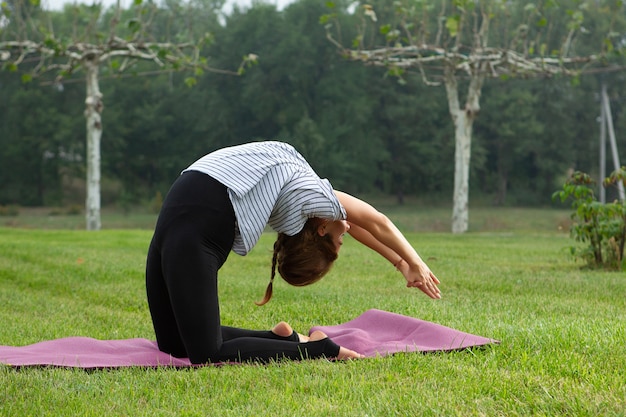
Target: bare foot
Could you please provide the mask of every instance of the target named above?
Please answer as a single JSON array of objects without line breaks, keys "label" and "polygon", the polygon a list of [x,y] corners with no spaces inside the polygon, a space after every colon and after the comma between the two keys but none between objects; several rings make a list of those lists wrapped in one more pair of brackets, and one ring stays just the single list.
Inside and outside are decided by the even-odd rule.
[{"label": "bare foot", "polygon": [[319,330],[318,330],[316,331],[315,331],[309,335],[309,341],[318,341],[324,339],[328,337],[326,334]]},{"label": "bare foot", "polygon": [[273,327],[271,331],[275,334],[282,337],[286,337],[290,336],[293,332],[293,330],[291,326],[287,323],[283,321],[281,321]]},{"label": "bare foot", "polygon": [[337,359],[341,360],[360,359],[366,358],[365,357],[365,356],[354,351],[340,346],[340,350]]},{"label": "bare foot", "polygon": [[[293,329],[287,322],[281,321],[273,327],[271,331],[275,334],[282,337],[289,337],[293,333]],[[298,333],[300,343],[309,342],[309,337]]]},{"label": "bare foot", "polygon": [[305,343],[310,341],[310,338],[308,336],[298,333],[298,335],[300,343]]},{"label": "bare foot", "polygon": [[[352,350],[340,346],[340,350],[337,359],[341,360],[354,359],[358,359],[365,358],[365,356],[358,353]],[[312,333],[309,337],[309,341],[315,341],[324,339],[328,337],[326,334],[319,330]]]}]

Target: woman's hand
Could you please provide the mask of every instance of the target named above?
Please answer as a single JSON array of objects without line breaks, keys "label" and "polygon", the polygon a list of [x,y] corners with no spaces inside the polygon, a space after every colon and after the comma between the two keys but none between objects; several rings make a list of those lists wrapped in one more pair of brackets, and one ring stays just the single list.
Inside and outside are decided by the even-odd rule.
[{"label": "woman's hand", "polygon": [[438,286],[441,283],[428,267],[426,264],[410,266],[406,261],[402,260],[396,264],[396,268],[403,274],[407,282],[407,287],[418,288],[431,298],[440,300],[441,296]]}]

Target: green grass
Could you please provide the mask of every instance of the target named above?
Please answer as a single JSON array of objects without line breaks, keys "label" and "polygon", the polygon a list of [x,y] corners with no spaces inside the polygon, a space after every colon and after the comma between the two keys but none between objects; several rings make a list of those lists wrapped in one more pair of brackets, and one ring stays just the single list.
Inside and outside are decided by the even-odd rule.
[{"label": "green grass", "polygon": [[[434,232],[408,233],[410,240],[442,281],[443,300],[432,301],[418,291],[405,288],[402,277],[388,263],[347,238],[336,266],[319,284],[298,289],[277,281],[273,301],[261,308],[252,302],[261,298],[268,280],[273,233],[264,235],[259,245],[246,258],[232,254],[221,273],[220,288],[223,324],[253,328],[267,328],[283,318],[302,332],[314,325],[333,325],[353,318],[370,308],[377,308],[424,319],[469,332],[498,339],[503,343],[485,349],[441,354],[402,354],[390,357],[337,363],[322,360],[293,363],[212,367],[191,370],[129,369],[87,372],[79,370],[47,368],[14,369],[0,365],[0,416],[120,415],[137,416],[467,416],[564,415],[571,416],[624,415],[626,404],[626,278],[623,273],[583,270],[569,257],[567,249],[572,243],[565,233],[555,231],[565,217],[561,211],[500,211],[487,214],[463,235]],[[76,335],[107,339],[139,337],[154,339],[144,293],[144,260],[151,233],[149,229],[86,231],[0,228],[0,345],[23,345],[49,339]],[[417,224],[408,211],[398,210],[393,214],[399,224]],[[446,218],[435,210],[421,210],[420,216]]]}]

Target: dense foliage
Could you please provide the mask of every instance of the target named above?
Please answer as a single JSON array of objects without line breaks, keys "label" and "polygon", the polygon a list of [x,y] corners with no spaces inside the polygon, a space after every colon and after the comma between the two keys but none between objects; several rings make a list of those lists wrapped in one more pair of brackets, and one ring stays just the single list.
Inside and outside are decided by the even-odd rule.
[{"label": "dense foliage", "polygon": [[[417,75],[408,74],[403,85],[382,70],[345,61],[326,37],[318,18],[328,11],[320,0],[298,0],[280,12],[272,5],[257,3],[219,18],[219,2],[192,2],[195,31],[212,33],[213,42],[204,50],[214,68],[234,68],[248,52],[259,55],[258,64],[240,77],[208,72],[199,75],[191,88],[184,83],[189,74],[181,73],[111,77],[102,69],[101,87],[104,98],[102,152],[103,204],[144,202],[164,193],[179,172],[199,156],[220,147],[254,140],[275,139],[292,142],[310,161],[319,174],[329,178],[337,188],[356,193],[382,193],[440,201],[451,201],[455,134],[449,118],[444,89],[425,86]],[[626,153],[626,145],[619,141],[626,131],[626,110],[621,92],[626,90],[624,74],[618,72],[601,75],[587,75],[579,79],[489,80],[481,98],[481,112],[474,127],[470,198],[501,205],[551,205],[550,195],[568,178],[568,171],[598,172],[599,100],[600,81],[608,83],[620,154]],[[23,83],[19,72],[0,71],[0,205],[66,205],[83,203],[85,138],[84,85],[79,73],[62,84]],[[52,13],[57,29],[71,30],[75,8]],[[180,30],[165,18],[152,30],[167,32]],[[181,3],[171,0],[166,7],[179,7]]]},{"label": "dense foliage", "polygon": [[[573,212],[571,216],[573,223],[570,230],[571,236],[578,242],[583,242],[585,246],[571,246],[571,254],[583,260],[587,266],[594,268],[603,268],[621,271],[626,241],[626,206],[623,201],[616,201],[605,203],[597,200],[593,190],[595,181],[587,174],[576,170],[561,189],[553,194],[553,199],[563,202],[571,200]],[[622,167],[615,171],[603,181],[603,186],[615,186],[619,183],[623,183],[626,178],[626,168]]]}]

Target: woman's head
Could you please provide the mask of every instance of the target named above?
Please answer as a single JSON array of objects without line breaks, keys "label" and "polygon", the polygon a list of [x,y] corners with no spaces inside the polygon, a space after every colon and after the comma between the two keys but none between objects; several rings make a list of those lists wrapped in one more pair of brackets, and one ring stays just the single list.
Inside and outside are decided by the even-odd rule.
[{"label": "woman's head", "polygon": [[338,233],[341,228],[340,226],[332,227],[336,222],[330,222],[317,218],[310,218],[300,232],[292,237],[280,232],[274,245],[271,278],[263,300],[255,304],[263,305],[269,301],[272,295],[274,277],[276,269],[286,282],[295,286],[304,286],[312,284],[321,279],[330,269],[337,257],[343,234],[350,228],[346,221],[338,221],[345,225],[342,233]]}]

